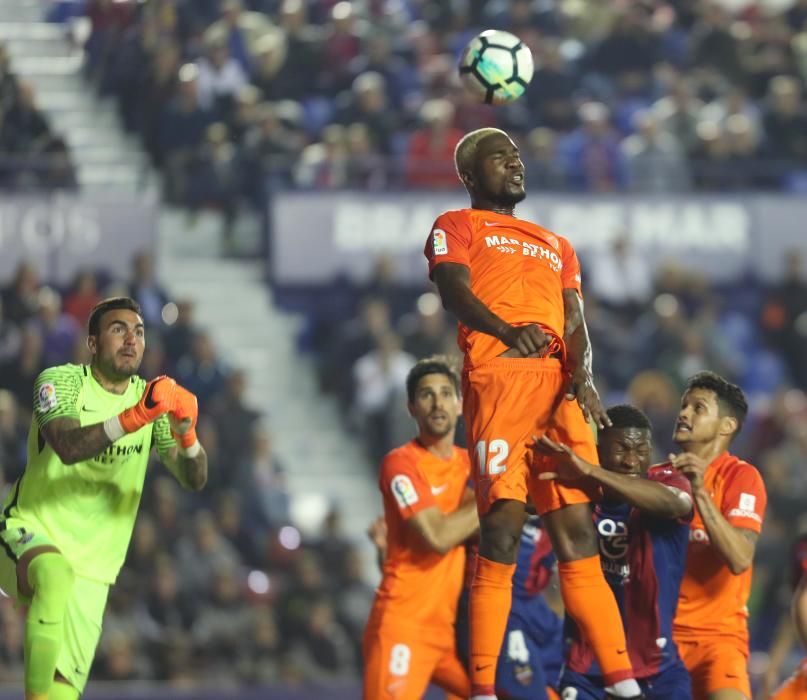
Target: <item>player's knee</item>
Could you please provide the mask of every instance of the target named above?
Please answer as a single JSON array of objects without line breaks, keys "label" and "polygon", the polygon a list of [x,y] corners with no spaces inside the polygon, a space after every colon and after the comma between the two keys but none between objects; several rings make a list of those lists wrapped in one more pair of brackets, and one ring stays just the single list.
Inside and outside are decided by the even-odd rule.
[{"label": "player's knee", "polygon": [[32,560],[28,568],[28,581],[33,592],[35,598],[52,600],[59,603],[66,600],[73,586],[75,575],[72,567],[60,552],[46,552],[39,555]]},{"label": "player's knee", "polygon": [[560,562],[572,561],[596,555],[599,551],[597,537],[588,504],[578,504],[552,512],[545,515],[543,520],[552,542],[553,548]]},{"label": "player's knee", "polygon": [[523,513],[521,517],[512,513],[497,512],[489,514],[483,518],[480,524],[481,528],[480,554],[493,561],[509,564],[515,562],[523,524]]}]

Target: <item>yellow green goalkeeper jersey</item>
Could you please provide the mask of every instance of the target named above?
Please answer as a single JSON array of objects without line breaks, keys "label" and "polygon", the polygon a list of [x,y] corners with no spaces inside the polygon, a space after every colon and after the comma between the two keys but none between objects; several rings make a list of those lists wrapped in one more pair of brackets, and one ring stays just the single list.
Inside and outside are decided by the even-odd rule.
[{"label": "yellow green goalkeeper jersey", "polygon": [[147,381],[135,375],[121,396],[105,390],[94,378],[88,365],[67,364],[44,370],[36,380],[34,391],[34,410],[27,446],[28,460],[24,473],[12,486],[3,506],[0,528],[21,527],[45,534],[64,555],[78,575],[105,583],[113,583],[124,561],[131,537],[142,492],[151,448],[155,445],[161,457],[175,445],[166,414],[136,432],[123,436],[96,457],[70,465],[64,464],[43,437],[40,429],[55,418],[65,417],[79,420],[82,426],[100,423],[137,403],[143,394]]}]

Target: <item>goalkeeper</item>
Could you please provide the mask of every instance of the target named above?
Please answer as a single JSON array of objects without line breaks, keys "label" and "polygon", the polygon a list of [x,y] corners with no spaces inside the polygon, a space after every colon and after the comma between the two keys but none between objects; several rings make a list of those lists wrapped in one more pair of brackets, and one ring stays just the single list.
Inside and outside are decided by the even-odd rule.
[{"label": "goalkeeper", "polygon": [[207,481],[207,457],[196,437],[197,397],[163,375],[147,383],[137,375],[145,347],[144,325],[138,304],[128,297],[102,300],[89,317],[87,344],[92,356],[90,365],[67,364],[43,370],[35,382],[33,418],[27,445],[28,463],[22,476],[13,484],[0,513],[0,588],[28,608],[25,626],[25,700],[77,700],[84,689],[101,632],[102,619],[109,589],[124,562],[143,488],[150,451],[155,446],[161,460],[184,487],[198,492]]}]

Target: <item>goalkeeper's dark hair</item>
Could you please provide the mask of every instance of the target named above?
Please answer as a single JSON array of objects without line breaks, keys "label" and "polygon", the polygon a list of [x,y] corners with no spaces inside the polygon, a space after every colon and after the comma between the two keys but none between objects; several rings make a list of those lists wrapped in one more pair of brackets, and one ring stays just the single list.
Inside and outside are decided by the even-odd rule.
[{"label": "goalkeeper's dark hair", "polygon": [[703,371],[691,377],[688,381],[686,387],[686,392],[696,389],[701,389],[711,391],[715,394],[717,401],[720,416],[730,416],[736,419],[738,425],[735,435],[740,431],[748,412],[748,404],[742,389],[737,385],[730,382],[715,372]]},{"label": "goalkeeper's dark hair", "polygon": [[133,311],[142,317],[142,313],[140,305],[133,299],[129,297],[110,297],[99,302],[92,310],[89,316],[88,323],[88,334],[92,336],[97,336],[100,332],[100,322],[103,315],[108,311],[121,309]]},{"label": "goalkeeper's dark hair", "polygon": [[453,367],[450,361],[444,356],[431,356],[420,360],[414,365],[407,376],[406,383],[407,398],[410,403],[414,402],[417,388],[420,380],[425,376],[431,374],[441,374],[446,376],[450,381],[458,398],[460,395],[460,379],[458,373]]},{"label": "goalkeeper's dark hair", "polygon": [[599,430],[604,433],[610,430],[633,428],[652,431],[652,423],[646,414],[640,409],[630,405],[624,404],[613,406],[607,409],[606,413],[611,420],[612,425]]}]

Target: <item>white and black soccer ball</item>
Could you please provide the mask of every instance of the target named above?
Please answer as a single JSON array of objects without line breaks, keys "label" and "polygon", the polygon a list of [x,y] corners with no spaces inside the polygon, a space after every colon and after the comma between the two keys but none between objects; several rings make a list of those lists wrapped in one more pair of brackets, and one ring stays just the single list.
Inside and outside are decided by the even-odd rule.
[{"label": "white and black soccer ball", "polygon": [[534,66],[531,51],[519,38],[508,32],[497,30],[486,30],[473,38],[464,50],[459,63],[459,73],[464,86],[474,97],[488,104],[502,104],[514,101],[523,95],[533,75]]}]

